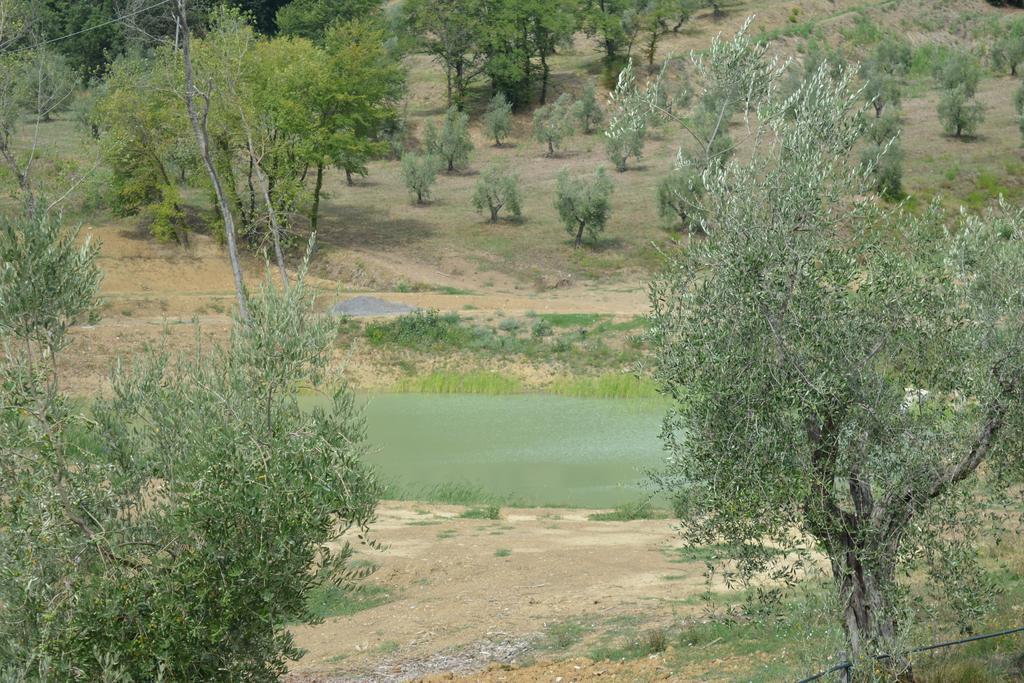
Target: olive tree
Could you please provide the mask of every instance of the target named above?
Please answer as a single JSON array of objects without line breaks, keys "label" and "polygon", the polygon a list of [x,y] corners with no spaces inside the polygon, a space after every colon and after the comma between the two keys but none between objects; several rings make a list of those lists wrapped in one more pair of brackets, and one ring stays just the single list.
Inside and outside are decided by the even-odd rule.
[{"label": "olive tree", "polygon": [[427,152],[443,160],[448,173],[465,168],[468,164],[470,152],[474,149],[469,133],[469,116],[452,106],[447,112],[439,130],[432,121],[428,125],[425,132],[424,141]]},{"label": "olive tree", "polygon": [[691,164],[684,160],[679,160],[670,173],[660,180],[657,187],[657,202],[659,215],[666,228],[677,228],[683,230],[701,230],[703,184],[702,177]]},{"label": "olive tree", "polygon": [[595,127],[603,121],[604,115],[596,96],[596,88],[593,82],[588,82],[580,95],[579,99],[573,106],[573,112],[583,133],[589,135]]},{"label": "olive tree", "polygon": [[552,157],[556,156],[564,140],[572,135],[574,131],[573,117],[573,107],[569,93],[564,93],[552,104],[542,106],[535,110],[533,118],[533,125],[534,135],[537,141],[547,145],[547,151],[546,156]]},{"label": "olive tree", "polygon": [[574,250],[582,245],[585,232],[594,242],[605,228],[610,212],[610,197],[614,187],[603,168],[599,168],[592,179],[571,176],[567,170],[563,170],[557,178],[555,207],[566,231],[573,237]]},{"label": "olive tree", "polygon": [[505,207],[517,220],[521,215],[521,204],[518,175],[499,165],[492,165],[485,169],[475,187],[472,202],[475,209],[480,212],[488,210],[491,223],[497,223],[500,211]]},{"label": "olive tree", "polygon": [[875,191],[885,198],[897,200],[903,198],[902,177],[903,152],[900,137],[900,117],[896,110],[887,110],[885,114],[868,125],[866,133],[867,143],[862,151],[862,163],[871,175]]},{"label": "olive tree", "polygon": [[901,80],[910,66],[911,50],[907,43],[891,39],[886,39],[879,43],[870,57],[861,64],[860,75],[864,81],[863,96],[874,108],[876,118],[881,116],[884,109],[888,106],[898,106],[902,96]]},{"label": "olive tree", "polygon": [[402,156],[401,164],[402,176],[407,188],[414,195],[416,204],[424,204],[430,197],[430,191],[444,162],[436,156],[429,154],[422,155],[410,152]]},{"label": "olive tree", "polygon": [[321,388],[337,329],[331,320],[316,315],[302,276],[285,292],[269,283],[251,300],[247,319],[236,318],[227,344],[207,352],[147,355],[131,367],[114,368],[111,396],[93,403],[87,414],[61,390],[61,358],[70,325],[95,319],[99,278],[96,248],[41,210],[32,218],[0,221],[0,439],[0,675],[6,680],[277,680],[300,654],[286,623],[316,621],[308,606],[309,591],[328,582],[350,583],[366,571],[348,564],[356,535],[365,540],[380,489],[371,471],[362,465],[364,423],[349,391],[338,389],[312,411],[301,408],[294,390],[299,382]]},{"label": "olive tree", "polygon": [[937,110],[939,118],[945,132],[956,137],[973,134],[984,119],[984,106],[974,99],[981,76],[980,66],[975,58],[963,51],[952,54],[936,68],[935,77],[942,91]]},{"label": "olive tree", "polygon": [[823,557],[835,588],[835,623],[845,631],[847,654],[857,660],[884,652],[891,679],[907,670],[903,651],[916,586],[902,579],[915,570],[927,571],[968,629],[987,585],[973,555],[971,526],[980,511],[978,484],[995,489],[1020,475],[1024,407],[1024,216],[1017,210],[963,219],[950,231],[939,208],[919,218],[880,209],[874,202],[859,200],[870,180],[850,158],[864,127],[846,71],[835,81],[821,68],[785,102],[778,95],[781,73],[771,71],[754,112],[750,156],[704,173],[707,238],[671,255],[664,273],[652,283],[653,332],[659,382],[674,402],[662,431],[670,455],[659,482],[675,500],[682,534],[691,544],[726,543],[732,547],[737,577],[758,578],[762,589]]},{"label": "olive tree", "polygon": [[502,145],[502,139],[507,137],[511,131],[512,117],[512,106],[503,93],[498,91],[490,101],[483,117],[484,129],[488,136],[495,140],[495,145],[499,147]]},{"label": "olive tree", "polygon": [[605,131],[607,154],[618,172],[626,171],[629,157],[641,158],[646,136],[646,130],[652,114],[651,106],[645,99],[645,91],[638,87],[631,60],[620,73],[617,84],[609,98],[611,110],[608,127]]}]

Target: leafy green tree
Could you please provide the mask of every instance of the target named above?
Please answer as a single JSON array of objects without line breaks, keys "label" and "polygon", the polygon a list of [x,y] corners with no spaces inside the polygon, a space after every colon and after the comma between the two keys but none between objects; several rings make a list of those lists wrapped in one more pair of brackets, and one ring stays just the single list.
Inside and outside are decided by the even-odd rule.
[{"label": "leafy green tree", "polygon": [[[641,32],[644,36],[643,41],[643,55],[649,67],[653,66],[657,53],[657,47],[662,38],[670,33],[676,32],[689,15],[686,5],[678,0],[647,0],[637,11],[637,21]],[[672,20],[679,22],[674,29],[671,24]]]},{"label": "leafy green tree", "polygon": [[702,178],[689,163],[678,163],[669,174],[660,180],[657,189],[657,203],[659,215],[665,227],[689,231],[702,231],[703,206],[702,202],[703,190]]},{"label": "leafy green tree", "polygon": [[[1024,414],[1024,298],[1018,285],[1024,275],[1024,215],[1014,209],[983,217],[964,217],[960,229],[946,230],[944,214],[937,208],[920,218],[882,211],[872,202],[853,201],[869,180],[850,158],[865,120],[852,110],[848,74],[836,81],[821,69],[785,104],[770,95],[754,111],[752,139],[762,141],[743,164],[729,163],[705,175],[704,209],[708,212],[709,237],[675,253],[651,291],[659,381],[674,403],[663,428],[670,461],[659,480],[675,499],[683,535],[691,544],[728,543],[734,580],[759,576],[758,591],[771,598],[773,586],[784,589],[818,553],[826,558],[836,596],[835,625],[844,632],[848,656],[858,663],[879,652],[893,655],[880,663],[889,681],[907,674],[905,644],[918,584],[899,580],[918,570],[927,571],[965,629],[978,616],[978,600],[992,594],[972,550],[979,507],[977,485],[995,487],[1019,480]],[[768,71],[769,92],[777,87],[782,74]],[[735,48],[754,49],[738,38]]]},{"label": "leafy green tree", "polygon": [[629,157],[641,158],[645,142],[647,126],[653,113],[650,102],[646,98],[646,91],[641,91],[637,85],[631,60],[620,74],[617,86],[611,96],[611,111],[608,127],[605,132],[607,154],[618,172],[626,171]]},{"label": "leafy green tree", "polygon": [[580,6],[582,29],[588,36],[597,37],[605,56],[606,63],[614,63],[621,54],[628,41],[629,25],[635,15],[635,4],[633,0],[585,0]]},{"label": "leafy green tree", "polygon": [[354,21],[333,26],[326,34],[326,46],[329,71],[335,91],[320,94],[335,101],[330,123],[333,129],[320,131],[330,135],[329,149],[337,150],[332,162],[345,171],[348,184],[352,184],[352,173],[367,175],[367,161],[385,154],[387,145],[383,138],[384,133],[393,123],[397,115],[396,104],[405,92],[405,69],[387,49],[385,32],[367,21]]},{"label": "leafy green tree", "polygon": [[101,75],[105,70],[109,60],[123,53],[126,44],[125,25],[117,20],[119,5],[113,0],[97,0],[93,2],[78,2],[74,0],[48,0],[44,2],[34,3],[34,12],[38,12],[38,22],[39,40],[62,39],[53,43],[53,47],[61,53],[74,71],[90,77]]},{"label": "leafy green tree", "polygon": [[495,140],[495,145],[499,147],[502,145],[502,139],[507,137],[511,131],[512,119],[512,107],[502,92],[497,92],[490,101],[483,118],[484,129],[488,136]]},{"label": "leafy green tree", "polygon": [[194,154],[180,154],[194,149],[185,113],[175,101],[174,92],[179,82],[174,65],[161,53],[153,59],[121,58],[111,64],[90,118],[99,133],[99,147],[103,160],[112,172],[111,196],[113,212],[125,216],[149,213],[159,208],[164,220],[154,223],[154,231],[162,239],[173,237],[183,244],[187,241],[187,229],[178,200],[180,190],[197,171],[198,161]]},{"label": "leafy green tree", "polygon": [[497,223],[501,209],[506,208],[516,220],[521,217],[521,203],[518,176],[503,166],[497,165],[487,167],[476,184],[472,201],[474,207],[479,213],[488,209],[491,223]]},{"label": "leafy green tree", "polygon": [[984,119],[984,106],[973,99],[977,91],[981,76],[980,65],[975,57],[964,51],[956,51],[935,68],[935,77],[942,91],[937,109],[939,118],[945,132],[956,137],[973,134]]},{"label": "leafy green tree", "polygon": [[315,44],[322,45],[327,31],[333,24],[365,19],[377,12],[381,6],[379,0],[291,0],[277,11],[275,20],[278,32],[282,35],[306,38]]},{"label": "leafy green tree", "polygon": [[491,80],[492,90],[504,92],[515,107],[531,101],[538,79],[540,83],[540,103],[545,104],[550,73],[549,58],[558,46],[570,44],[576,25],[574,0],[509,0],[487,5],[485,30],[479,36],[481,51],[486,54],[484,71]]},{"label": "leafy green tree", "polygon": [[464,103],[467,90],[474,80],[483,74],[486,66],[486,44],[479,39],[487,33],[485,7],[482,0],[408,0],[403,6],[407,25],[412,34],[420,37],[425,51],[441,64],[445,72],[447,92],[447,106],[461,109]]},{"label": "leafy green tree", "polygon": [[593,82],[588,82],[581,93],[579,100],[573,105],[573,113],[583,133],[588,135],[604,120],[604,113],[600,106],[597,99],[595,86]]},{"label": "leafy green tree", "polygon": [[566,231],[573,237],[574,250],[582,245],[585,234],[595,241],[605,228],[611,210],[610,199],[614,187],[603,168],[599,168],[592,179],[570,176],[568,170],[564,170],[558,175],[556,189],[555,207]]},{"label": "leafy green tree", "polygon": [[473,148],[469,132],[469,116],[459,111],[454,107],[450,107],[447,112],[439,130],[433,122],[428,123],[424,136],[425,147],[428,154],[433,155],[443,160],[448,173],[467,168],[469,160],[469,155]]},{"label": "leafy green tree", "polygon": [[286,294],[269,288],[253,300],[250,321],[236,320],[228,347],[174,359],[157,354],[113,375],[113,397],[95,402],[87,418],[61,390],[60,358],[70,325],[95,319],[99,278],[97,250],[42,212],[34,219],[0,224],[0,328],[7,350],[0,365],[0,478],[4,493],[0,507],[0,654],[6,675],[18,680],[273,680],[299,655],[285,623],[315,621],[307,605],[310,591],[328,581],[353,582],[366,570],[349,567],[351,530],[365,537],[380,488],[362,462],[364,428],[351,394],[343,389],[314,412],[299,409],[294,383],[308,379],[318,384],[335,336],[334,322],[313,314],[311,297],[301,281]]},{"label": "leafy green tree", "polygon": [[431,154],[421,155],[409,152],[402,156],[401,162],[402,176],[407,188],[414,195],[416,204],[425,204],[430,197],[430,191],[437,178],[437,174],[444,164],[443,160]]},{"label": "leafy green tree", "polygon": [[37,113],[42,121],[50,121],[51,114],[68,110],[73,102],[78,83],[78,79],[68,64],[67,60],[59,53],[48,49],[44,46],[33,51],[30,59],[23,61],[23,72],[19,79],[19,89],[17,97],[22,109],[27,112]]},{"label": "leafy green tree", "polygon": [[547,152],[545,156],[552,157],[556,156],[566,138],[570,137],[574,131],[574,113],[570,95],[564,92],[553,104],[543,106],[536,109],[533,116],[533,126],[534,136],[537,141],[547,145]]}]

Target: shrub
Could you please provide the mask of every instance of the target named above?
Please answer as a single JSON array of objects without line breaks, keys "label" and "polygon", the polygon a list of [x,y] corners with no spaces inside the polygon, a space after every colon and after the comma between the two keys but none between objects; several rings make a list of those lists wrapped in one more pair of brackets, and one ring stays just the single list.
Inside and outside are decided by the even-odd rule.
[{"label": "shrub", "polygon": [[[58,391],[57,376],[41,364],[28,373],[19,354],[23,345],[41,345],[49,359],[62,348],[63,331],[94,309],[98,273],[95,247],[80,248],[72,233],[51,233],[43,222],[14,243],[4,239],[19,231],[0,230],[0,257],[13,277],[0,277],[0,334],[21,340],[0,365],[0,454],[18,466],[0,469],[0,654],[6,679],[27,680],[276,680],[300,654],[285,623],[316,621],[309,604],[310,593],[330,580],[347,583],[370,570],[349,565],[352,549],[340,537],[350,527],[365,535],[380,491],[371,472],[362,466],[363,424],[350,392],[338,391],[325,409],[312,413],[300,409],[292,388],[299,380],[317,384],[334,338],[333,322],[312,314],[313,303],[301,278],[285,294],[269,287],[250,301],[250,319],[235,322],[228,344],[204,356],[192,353],[172,361],[166,354],[145,356],[134,369],[114,372],[112,397],[93,403],[87,419]],[[30,303],[33,316],[19,316]]]},{"label": "shrub", "polygon": [[457,313],[440,314],[436,309],[415,311],[391,320],[367,323],[364,333],[368,341],[375,346],[390,344],[412,348],[431,348],[465,344],[471,336],[469,330],[461,325],[461,320]]}]

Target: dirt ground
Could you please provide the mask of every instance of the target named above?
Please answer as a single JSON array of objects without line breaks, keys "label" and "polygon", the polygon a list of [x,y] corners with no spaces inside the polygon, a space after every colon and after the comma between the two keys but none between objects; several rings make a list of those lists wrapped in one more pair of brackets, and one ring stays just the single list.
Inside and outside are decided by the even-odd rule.
[{"label": "dirt ground", "polygon": [[379,566],[368,582],[387,589],[391,601],[350,616],[329,618],[321,625],[293,627],[297,644],[308,652],[293,668],[292,682],[372,680],[376,681],[423,680],[440,681],[468,675],[467,680],[506,681],[541,680],[662,680],[671,673],[654,657],[627,664],[594,664],[579,660],[556,662],[574,648],[559,647],[559,653],[551,652],[551,632],[568,623],[580,633],[577,649],[617,624],[629,623],[633,629],[665,627],[700,616],[699,594],[705,590],[702,561],[681,563],[671,550],[679,544],[669,521],[589,522],[589,511],[565,509],[502,509],[500,520],[459,519],[462,507],[391,502],[382,504],[379,521],[373,526],[376,537],[389,546],[384,552],[364,551],[358,556]]}]

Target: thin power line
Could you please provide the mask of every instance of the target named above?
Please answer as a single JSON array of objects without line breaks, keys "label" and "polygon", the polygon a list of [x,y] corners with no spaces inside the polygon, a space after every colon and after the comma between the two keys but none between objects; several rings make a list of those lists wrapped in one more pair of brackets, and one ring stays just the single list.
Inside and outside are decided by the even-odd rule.
[{"label": "thin power line", "polygon": [[[125,19],[132,17],[168,3],[172,0],[160,0],[160,1],[148,6],[99,24],[85,28],[75,32],[36,43],[32,45],[9,51],[8,54],[13,54],[25,51],[32,50],[45,45],[60,41],[117,23]],[[0,46],[0,50],[11,44],[16,39],[11,39]]]}]

